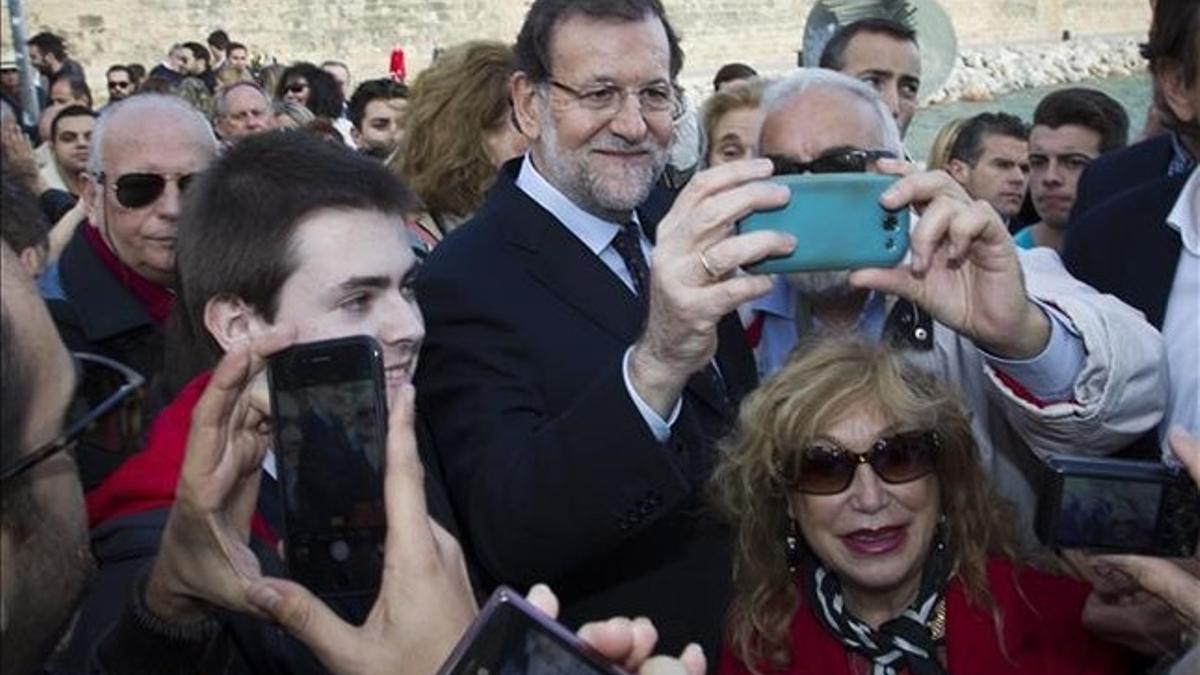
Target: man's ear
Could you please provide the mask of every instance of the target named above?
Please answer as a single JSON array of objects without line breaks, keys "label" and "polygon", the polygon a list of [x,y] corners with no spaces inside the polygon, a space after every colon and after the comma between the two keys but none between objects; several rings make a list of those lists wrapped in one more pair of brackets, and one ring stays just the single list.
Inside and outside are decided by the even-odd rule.
[{"label": "man's ear", "polygon": [[351,126],[350,131],[350,136],[356,147],[360,149],[362,148],[362,135],[357,127]]},{"label": "man's ear", "polygon": [[104,224],[102,223],[103,211],[104,188],[99,182],[96,176],[90,172],[85,172],[85,178],[81,197],[86,205],[86,213],[88,221],[102,230]]},{"label": "man's ear", "polygon": [[235,346],[247,343],[252,338],[268,330],[270,326],[257,312],[240,298],[231,296],[219,296],[211,298],[204,306],[204,324],[209,333],[220,346],[224,352],[228,352]]},{"label": "man's ear", "polygon": [[39,277],[44,270],[48,254],[48,247],[45,249],[35,245],[27,247],[19,253],[19,258],[21,265],[34,280]]},{"label": "man's ear", "polygon": [[510,79],[510,96],[512,104],[514,118],[520,132],[532,141],[540,137],[540,117],[538,109],[536,84],[530,79],[526,73],[520,71],[513,74]]},{"label": "man's ear", "polygon": [[[1197,109],[1195,99],[1196,95],[1186,83],[1184,75],[1184,68],[1179,63],[1170,63],[1155,77],[1164,102],[1171,111],[1175,118],[1183,122],[1195,122],[1200,120],[1200,109]],[[1200,88],[1200,80],[1191,86]]]},{"label": "man's ear", "polygon": [[950,159],[945,168],[948,173],[955,181],[964,186],[970,181],[971,169],[970,165],[959,159]]}]

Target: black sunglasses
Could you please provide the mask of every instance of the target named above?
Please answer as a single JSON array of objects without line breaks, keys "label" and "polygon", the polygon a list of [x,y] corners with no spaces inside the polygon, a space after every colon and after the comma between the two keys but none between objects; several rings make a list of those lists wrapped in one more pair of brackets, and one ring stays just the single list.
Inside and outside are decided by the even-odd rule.
[{"label": "black sunglasses", "polygon": [[[143,376],[122,363],[98,355],[75,352],[73,357],[80,372],[79,393],[86,408],[58,437],[7,465],[0,472],[0,482],[6,482],[22,474],[60,452],[71,450],[82,440],[89,439],[94,445],[102,445],[103,438],[118,433],[131,433],[125,426],[130,420],[127,414],[117,415],[120,428],[105,423],[111,419],[110,413],[119,412],[118,407],[135,400],[145,381]],[[128,412],[136,414],[136,410],[131,408]]]},{"label": "black sunglasses", "polygon": [[298,82],[295,83],[291,83],[286,86],[286,91],[293,93],[299,93],[309,88],[306,83]]},{"label": "black sunglasses", "polygon": [[868,464],[880,479],[890,484],[906,483],[927,475],[935,469],[935,454],[941,446],[941,439],[935,431],[918,431],[898,434],[880,439],[866,453],[858,454],[841,447],[830,441],[822,441],[801,450],[796,458],[790,482],[798,492],[816,495],[833,495],[845,490],[851,485],[859,464]]},{"label": "black sunglasses", "polygon": [[[162,195],[169,179],[167,175],[151,173],[129,173],[118,177],[113,183],[117,202],[127,208],[141,208],[153,203]],[[177,183],[180,192],[184,192],[195,174],[178,174],[174,179]],[[100,173],[99,179],[102,184],[105,180],[105,175]]]},{"label": "black sunglasses", "polygon": [[885,158],[897,158],[896,153],[888,150],[868,150],[852,148],[832,151],[809,162],[799,162],[787,157],[778,155],[768,155],[774,166],[773,175],[813,173],[813,174],[842,173],[861,173],[866,171],[872,162]]}]

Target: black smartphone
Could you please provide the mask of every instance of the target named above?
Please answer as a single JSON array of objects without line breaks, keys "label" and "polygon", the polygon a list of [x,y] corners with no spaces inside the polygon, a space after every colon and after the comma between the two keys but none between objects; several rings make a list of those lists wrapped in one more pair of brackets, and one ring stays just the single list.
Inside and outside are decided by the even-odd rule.
[{"label": "black smartphone", "polygon": [[1200,496],[1195,485],[1186,473],[1155,462],[1115,459],[1056,456],[1048,459],[1037,511],[1036,530],[1040,540],[1050,546],[1173,557],[1190,557],[1196,549],[1200,528]]},{"label": "black smartphone", "polygon": [[383,477],[387,431],[387,402],[381,349],[376,341],[366,335],[296,345],[271,357],[268,368],[278,482],[284,514],[286,556],[290,577],[323,597],[374,594],[379,589],[383,568],[382,547],[386,530]]},{"label": "black smartphone", "polygon": [[611,664],[569,630],[544,614],[511,589],[501,585],[493,594],[439,671],[439,675],[627,675],[623,670]]}]

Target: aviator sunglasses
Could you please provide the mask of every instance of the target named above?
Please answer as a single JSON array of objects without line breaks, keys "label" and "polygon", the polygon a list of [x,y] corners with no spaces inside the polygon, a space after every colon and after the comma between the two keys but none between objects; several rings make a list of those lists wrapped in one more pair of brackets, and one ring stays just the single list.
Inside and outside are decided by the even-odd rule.
[{"label": "aviator sunglasses", "polygon": [[778,155],[768,155],[774,166],[773,175],[813,173],[818,174],[843,173],[861,173],[866,171],[871,163],[883,158],[896,159],[896,153],[888,150],[867,150],[855,148],[844,148],[830,151],[808,162],[799,162],[787,157]]},{"label": "aviator sunglasses", "polygon": [[[118,203],[127,208],[142,208],[156,201],[163,193],[170,176],[152,173],[129,173],[118,177],[113,183],[114,191]],[[177,174],[174,178],[181,193],[185,191],[195,174]],[[99,182],[104,183],[106,178],[105,174],[99,174]]]},{"label": "aviator sunglasses", "polygon": [[817,495],[833,495],[845,490],[851,485],[859,464],[868,464],[879,478],[889,484],[907,483],[927,475],[934,470],[936,451],[941,447],[941,439],[935,431],[916,431],[896,434],[877,440],[868,452],[859,455],[831,441],[821,440],[801,450],[796,458],[789,482],[801,493]]}]

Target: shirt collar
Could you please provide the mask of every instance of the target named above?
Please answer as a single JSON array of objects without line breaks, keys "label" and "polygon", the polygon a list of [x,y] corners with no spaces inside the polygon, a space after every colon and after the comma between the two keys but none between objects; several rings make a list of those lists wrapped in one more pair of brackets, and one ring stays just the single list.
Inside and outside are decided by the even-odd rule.
[{"label": "shirt collar", "polygon": [[1200,255],[1200,168],[1194,168],[1166,220],[1169,227],[1179,231],[1184,248],[1193,255]]},{"label": "shirt collar", "polygon": [[1167,175],[1172,176],[1185,173],[1193,168],[1196,164],[1196,158],[1194,158],[1189,150],[1183,143],[1181,137],[1173,131],[1169,133],[1172,144],[1172,153],[1168,168]]},{"label": "shirt collar", "polygon": [[[585,244],[592,253],[597,255],[611,244],[613,238],[621,228],[621,224],[611,222],[598,217],[581,208],[543,177],[532,162],[531,156],[528,152],[524,157],[516,181],[516,186],[559,221],[573,234]],[[635,211],[632,218],[636,222],[640,222]]]}]

